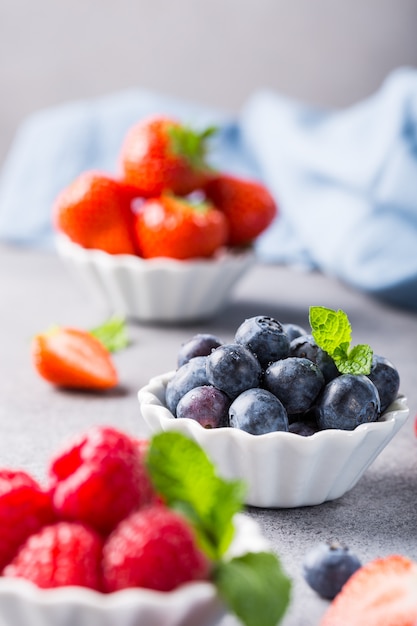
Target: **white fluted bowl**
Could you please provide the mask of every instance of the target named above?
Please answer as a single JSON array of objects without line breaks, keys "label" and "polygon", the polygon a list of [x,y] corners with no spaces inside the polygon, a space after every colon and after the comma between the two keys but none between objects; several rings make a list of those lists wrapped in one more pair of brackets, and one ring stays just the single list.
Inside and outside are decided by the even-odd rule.
[{"label": "white fluted bowl", "polygon": [[[29,582],[22,579],[0,578],[0,625],[5,626],[93,626],[130,626],[134,625],[155,626],[214,626],[226,612],[213,584],[206,582],[188,583],[171,592],[161,592],[143,589],[128,589],[108,594],[104,594],[81,587],[64,587],[53,589],[41,589]],[[247,553],[271,549],[269,543],[263,535],[257,523],[246,515],[238,514],[235,518],[235,536],[228,553],[230,557]]]},{"label": "white fluted bowl", "polygon": [[260,435],[253,435],[235,428],[206,429],[194,420],[186,418],[175,418],[165,405],[165,388],[174,371],[153,378],[138,393],[141,414],[151,432],[174,430],[182,432],[200,444],[215,464],[219,473],[227,479],[243,479],[247,484],[246,504],[266,508],[288,508],[315,505],[339,498],[355,486],[366,470],[403,425],[409,414],[406,397],[400,395],[377,422],[361,425],[351,431],[334,429],[322,430],[308,437],[286,432],[276,432]]},{"label": "white fluted bowl", "polygon": [[208,319],[221,311],[229,299],[236,283],[253,264],[255,259],[253,251],[222,251],[216,256],[210,259],[180,260],[165,258],[144,259],[133,255],[112,255],[100,250],[86,249],[74,243],[63,235],[56,238],[56,248],[59,255],[90,297],[109,312],[121,314],[133,319],[157,322],[184,322]]}]

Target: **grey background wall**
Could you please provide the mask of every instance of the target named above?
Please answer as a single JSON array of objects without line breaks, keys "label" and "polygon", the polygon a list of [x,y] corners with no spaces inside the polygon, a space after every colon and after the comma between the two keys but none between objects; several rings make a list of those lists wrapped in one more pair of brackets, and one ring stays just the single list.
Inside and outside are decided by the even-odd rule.
[{"label": "grey background wall", "polygon": [[368,95],[377,88],[389,71],[401,65],[417,66],[417,0],[43,0],[0,0],[0,165],[4,158],[20,121],[32,111],[68,100],[91,97],[133,86],[140,86],[236,112],[251,92],[261,87],[270,87],[302,100],[328,107],[344,107]]}]

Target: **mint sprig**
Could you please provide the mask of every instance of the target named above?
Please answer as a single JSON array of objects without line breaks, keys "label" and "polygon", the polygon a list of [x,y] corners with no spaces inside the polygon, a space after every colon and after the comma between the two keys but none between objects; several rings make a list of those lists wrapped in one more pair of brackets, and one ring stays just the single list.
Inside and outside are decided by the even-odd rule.
[{"label": "mint sprig", "polygon": [[326,307],[312,306],[309,311],[309,319],[313,337],[318,346],[320,347],[332,357],[340,373],[347,373],[357,375],[363,374],[368,376],[372,366],[373,352],[370,346],[366,344],[359,344],[351,347],[351,336],[352,332],[350,323],[348,317],[344,311],[340,310],[335,311]]},{"label": "mint sprig", "polygon": [[110,352],[115,352],[121,350],[126,347],[129,343],[126,326],[125,319],[122,317],[115,315],[102,324],[88,331],[97,338],[105,347]]},{"label": "mint sprig", "polygon": [[233,516],[244,508],[244,485],[242,481],[222,479],[216,472],[215,467],[204,451],[197,443],[180,433],[170,431],[157,434],[151,438],[147,456],[147,467],[156,490],[163,498],[167,505],[183,513],[194,528],[200,546],[213,562],[212,581],[216,586],[220,595],[233,613],[238,616],[245,626],[275,626],[284,614],[289,602],[290,581],[283,571],[279,559],[273,554],[268,552],[248,553],[240,557],[227,558],[227,550],[234,536]]},{"label": "mint sprig", "polygon": [[284,615],[290,600],[291,583],[281,568],[275,555],[266,552],[248,553],[240,557],[236,557],[230,561],[219,562],[214,573],[214,580],[221,596],[229,606],[233,606],[235,614],[247,626],[266,626],[278,624]]},{"label": "mint sprig", "polygon": [[147,463],[156,491],[161,494],[168,505],[184,513],[194,526],[201,545],[211,559],[218,559],[225,553],[233,537],[233,516],[243,508],[244,484],[240,481],[225,481],[216,474],[214,466],[200,446],[188,438],[175,432],[159,433],[152,438],[147,459]]}]

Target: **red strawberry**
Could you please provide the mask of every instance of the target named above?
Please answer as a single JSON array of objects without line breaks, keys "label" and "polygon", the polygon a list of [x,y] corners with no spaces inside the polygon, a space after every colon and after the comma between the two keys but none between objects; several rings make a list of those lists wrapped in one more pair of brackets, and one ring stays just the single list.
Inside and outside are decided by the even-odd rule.
[{"label": "red strawberry", "polygon": [[146,197],[158,196],[165,191],[170,191],[178,195],[185,195],[203,186],[210,175],[210,171],[205,161],[206,153],[206,140],[212,133],[214,129],[207,129],[200,134],[176,120],[166,116],[156,115],[144,119],[130,128],[125,137],[120,154],[120,163],[123,179],[130,184],[138,188],[140,194]]},{"label": "red strawberry", "polygon": [[11,563],[4,569],[3,576],[24,578],[43,588],[51,588],[74,585],[101,590],[101,570],[102,540],[96,532],[79,523],[58,522],[52,525],[46,526],[37,533],[30,536]]},{"label": "red strawberry", "polygon": [[85,171],[58,195],[53,207],[53,220],[55,228],[66,235],[74,242],[86,248],[91,248],[103,250],[111,254],[136,254],[132,232],[132,226],[133,214],[131,210],[131,202],[134,195],[132,188],[102,173],[94,171]]},{"label": "red strawberry", "polygon": [[129,587],[141,587],[164,591],[170,591],[187,582],[209,578],[210,564],[207,558],[197,546],[193,530],[186,520],[178,513],[161,505],[154,505],[134,513],[122,522],[110,536],[105,544],[103,551],[103,573],[105,589],[110,592]]},{"label": "red strawberry", "polygon": [[105,534],[110,532],[127,515],[148,503],[153,496],[150,480],[141,454],[135,441],[127,435],[111,427],[93,427],[84,434],[79,435],[51,460],[49,471],[51,486],[52,501],[56,512],[61,518],[83,522]]},{"label": "red strawberry", "polygon": [[43,526],[52,522],[54,518],[51,503],[49,496],[30,475],[25,472],[6,469],[0,469],[0,572],[15,555],[18,549],[32,533],[36,532]]},{"label": "red strawberry", "polygon": [[101,342],[89,332],[73,328],[59,327],[35,336],[32,342],[32,358],[36,370],[44,379],[53,384],[61,387],[97,390],[103,390],[111,388],[118,384],[118,376],[110,354]]},{"label": "red strawberry", "polygon": [[414,626],[417,622],[417,564],[406,557],[395,555],[377,559],[363,566],[352,575],[330,606],[321,621],[320,626]]},{"label": "red strawberry", "polygon": [[258,182],[220,173],[217,177],[213,177],[208,183],[205,188],[207,196],[216,207],[224,212],[229,222],[229,235],[228,244],[233,246],[249,244],[269,226],[278,213],[277,205],[266,187]]},{"label": "red strawberry", "polygon": [[227,224],[224,214],[207,203],[194,204],[188,200],[166,194],[158,198],[152,199],[145,202],[137,213],[135,221],[135,228],[138,245],[141,254],[144,258],[159,257],[167,257],[179,259],[186,259],[212,256],[216,250],[225,244],[227,236]]}]

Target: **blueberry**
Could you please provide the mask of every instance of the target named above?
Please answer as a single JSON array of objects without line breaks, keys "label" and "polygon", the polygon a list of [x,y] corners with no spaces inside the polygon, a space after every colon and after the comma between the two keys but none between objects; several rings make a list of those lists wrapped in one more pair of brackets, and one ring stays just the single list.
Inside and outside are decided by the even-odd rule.
[{"label": "blueberry", "polygon": [[235,334],[235,342],[245,346],[254,353],[263,367],[265,367],[271,362],[288,356],[289,350],[289,340],[281,324],[271,317],[263,316],[257,316],[245,320],[238,328]]},{"label": "blueberry", "polygon": [[291,341],[290,346],[289,355],[298,357],[307,358],[316,363],[321,370],[324,376],[326,382],[328,382],[340,374],[333,360],[330,355],[317,345],[312,335],[301,335]]},{"label": "blueberry", "polygon": [[214,386],[227,394],[232,400],[245,390],[251,388],[258,386],[262,375],[262,370],[259,362],[250,350],[244,346],[236,343],[225,344],[217,348],[206,357],[206,370],[208,383]]},{"label": "blueberry", "polygon": [[284,407],[277,397],[268,391],[260,388],[253,388],[245,391],[238,396],[232,403],[229,410],[229,426],[240,429],[255,435],[259,435],[271,432],[280,431],[288,431],[288,418]]},{"label": "blueberry", "polygon": [[269,365],[264,374],[264,387],[278,397],[285,407],[288,414],[294,414],[303,413],[310,409],[325,384],[325,381],[322,373],[318,366],[307,358],[287,357]]},{"label": "blueberry", "polygon": [[201,424],[204,428],[216,428],[228,426],[228,412],[230,404],[230,400],[226,394],[212,386],[205,385],[196,387],[192,389],[182,396],[177,405],[176,413],[178,418],[189,418],[194,420]]},{"label": "blueberry", "polygon": [[343,374],[328,383],[325,387],[317,402],[315,407],[317,422],[320,429],[327,429],[332,428],[348,430],[352,430],[362,423],[374,422],[378,419],[380,411],[380,401],[377,389],[370,379],[364,375]]},{"label": "blueberry", "polygon": [[323,598],[331,600],[338,594],[343,586],[355,571],[361,567],[361,563],[357,556],[350,551],[347,547],[343,546],[336,542],[325,542],[319,544],[308,552],[304,560],[303,569],[304,578],[311,588]]},{"label": "blueberry", "polygon": [[294,339],[298,337],[303,335],[307,335],[309,333],[304,328],[297,324],[291,323],[284,323],[286,324],[282,324],[283,329],[287,336],[290,342]]},{"label": "blueberry", "polygon": [[396,368],[389,360],[384,357],[374,354],[371,371],[368,377],[375,385],[377,388],[379,393],[381,405],[381,412],[384,412],[388,407],[396,398],[399,390],[400,382],[399,374]]},{"label": "blueberry", "polygon": [[192,337],[181,346],[177,356],[178,367],[180,367],[193,358],[197,356],[208,356],[212,350],[221,345],[224,342],[216,336],[208,333],[200,333],[202,334],[197,334]]},{"label": "blueberry", "polygon": [[318,427],[315,421],[296,421],[289,424],[289,432],[303,436],[310,436],[318,432]]},{"label": "blueberry", "polygon": [[167,384],[165,398],[167,407],[175,417],[177,405],[181,397],[191,389],[195,387],[208,384],[206,372],[206,356],[199,356],[191,359],[177,370],[174,375]]}]

